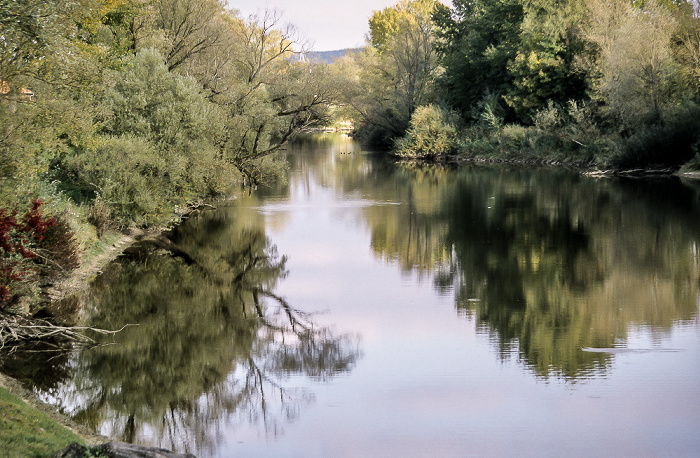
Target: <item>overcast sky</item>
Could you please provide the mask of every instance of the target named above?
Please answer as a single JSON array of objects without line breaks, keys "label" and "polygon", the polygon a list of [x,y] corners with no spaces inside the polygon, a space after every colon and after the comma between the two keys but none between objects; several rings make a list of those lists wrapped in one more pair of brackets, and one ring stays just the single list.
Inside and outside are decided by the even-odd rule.
[{"label": "overcast sky", "polygon": [[251,14],[263,11],[267,8],[274,8],[282,12],[282,23],[293,23],[305,38],[314,44],[313,49],[317,51],[325,51],[356,47],[364,45],[365,37],[369,30],[368,21],[373,11],[397,4],[399,0],[237,0],[228,0],[228,6],[240,10],[242,18],[246,18]]}]

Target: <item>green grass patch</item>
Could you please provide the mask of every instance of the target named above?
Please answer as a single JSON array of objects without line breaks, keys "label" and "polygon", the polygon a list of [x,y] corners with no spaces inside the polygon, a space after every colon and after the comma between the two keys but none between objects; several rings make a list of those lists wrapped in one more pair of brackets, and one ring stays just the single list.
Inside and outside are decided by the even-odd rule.
[{"label": "green grass patch", "polygon": [[31,457],[50,457],[73,442],[85,443],[83,439],[42,412],[31,407],[18,397],[3,388],[0,388],[0,458]]}]

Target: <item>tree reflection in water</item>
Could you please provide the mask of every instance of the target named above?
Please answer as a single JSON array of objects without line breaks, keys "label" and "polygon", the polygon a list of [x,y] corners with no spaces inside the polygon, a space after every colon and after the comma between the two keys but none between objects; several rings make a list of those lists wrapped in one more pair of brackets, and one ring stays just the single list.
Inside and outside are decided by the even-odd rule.
[{"label": "tree reflection in water", "polygon": [[95,283],[88,301],[92,312],[91,325],[104,328],[118,328],[127,323],[135,323],[96,349],[78,354],[72,362],[73,378],[54,391],[55,398],[73,418],[119,440],[159,445],[175,450],[207,455],[214,452],[224,433],[238,422],[259,422],[270,435],[280,433],[284,420],[295,420],[302,407],[313,399],[313,394],[284,382],[292,375],[303,375],[322,381],[352,369],[360,353],[357,339],[348,335],[336,336],[327,328],[315,326],[310,315],[295,308],[273,292],[277,282],[285,276],[285,257],[280,257],[263,232],[255,227],[240,228],[223,219],[223,215],[211,214],[196,223],[182,226],[169,236],[143,244],[112,265]]},{"label": "tree reflection in water", "polygon": [[447,167],[406,165],[395,170],[389,183],[403,183],[400,188],[377,187],[363,192],[374,200],[397,200],[405,205],[369,209],[365,216],[372,230],[372,247],[379,257],[397,262],[404,271],[434,279],[435,287],[444,294],[454,294],[457,310],[475,318],[479,330],[496,343],[501,358],[516,357],[540,377],[559,377],[572,381],[606,372],[613,355],[581,351],[583,347],[614,347],[625,343],[629,327],[648,326],[656,333],[669,333],[677,322],[695,318],[699,294],[700,272],[697,255],[699,216],[697,192],[675,179],[657,181],[593,180],[562,170],[509,170],[502,167],[466,167],[455,170]]},{"label": "tree reflection in water", "polygon": [[[494,344],[501,359],[515,358],[541,378],[559,377],[570,382],[606,374],[614,355],[581,351],[586,347],[626,346],[629,330],[640,326],[651,330],[655,339],[668,335],[678,323],[696,319],[700,294],[700,234],[700,188],[696,180],[664,179],[590,179],[573,170],[479,165],[455,167],[434,164],[390,163],[371,155],[339,155],[356,144],[328,136],[298,144],[290,158],[306,184],[311,176],[324,186],[332,187],[337,195],[362,197],[368,202],[393,202],[401,205],[366,205],[361,216],[371,233],[371,248],[376,256],[423,280],[432,279],[439,294],[454,296],[457,312],[474,318],[478,330]],[[312,154],[317,149],[337,150],[335,154]]]}]

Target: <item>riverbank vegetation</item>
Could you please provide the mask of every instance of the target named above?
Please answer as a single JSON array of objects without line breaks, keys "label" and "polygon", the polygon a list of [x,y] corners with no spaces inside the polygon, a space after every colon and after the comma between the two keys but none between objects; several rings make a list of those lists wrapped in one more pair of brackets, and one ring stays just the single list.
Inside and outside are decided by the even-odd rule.
[{"label": "riverbank vegetation", "polygon": [[0,311],[31,314],[38,310],[37,284],[52,283],[115,241],[114,231],[130,227],[166,226],[193,202],[219,195],[228,195],[239,186],[254,187],[285,169],[277,153],[290,138],[309,126],[327,121],[337,88],[327,65],[290,59],[305,47],[295,27],[283,25],[277,12],[269,12],[245,19],[215,0],[81,0],[67,4],[34,0],[19,2],[1,0],[0,5],[0,215]]},{"label": "riverbank vegetation", "polygon": [[639,1],[455,0],[450,8],[434,0],[405,0],[374,14],[370,21],[370,47],[341,64],[355,92],[349,93],[360,138],[373,143],[383,143],[400,156],[424,159],[452,157],[529,162],[559,162],[613,169],[662,169],[697,168],[700,139],[700,25],[696,4],[680,0]]},{"label": "riverbank vegetation", "polygon": [[[398,156],[426,160],[465,159],[522,162],[558,162],[608,169],[697,169],[700,162],[700,21],[692,4],[682,0],[645,1],[455,0],[450,8],[434,0],[404,0],[371,15],[367,47],[331,64],[293,58],[306,49],[297,29],[281,23],[278,13],[270,12],[244,19],[215,0],[82,0],[65,5],[29,0],[22,2],[0,1],[3,43],[0,62],[0,209],[3,220],[0,274],[3,280],[0,309],[34,313],[37,309],[36,284],[51,284],[116,241],[115,229],[166,226],[193,202],[231,192],[241,185],[253,187],[280,174],[285,166],[277,153],[294,136],[308,127],[352,119],[360,139],[389,147]],[[53,235],[29,228],[22,218],[32,212]]]}]

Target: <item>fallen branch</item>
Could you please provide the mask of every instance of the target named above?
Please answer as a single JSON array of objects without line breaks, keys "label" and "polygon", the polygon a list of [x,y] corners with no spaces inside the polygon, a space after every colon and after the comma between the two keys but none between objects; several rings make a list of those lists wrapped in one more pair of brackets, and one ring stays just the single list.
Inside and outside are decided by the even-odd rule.
[{"label": "fallen branch", "polygon": [[0,314],[0,351],[9,348],[10,352],[15,351],[19,345],[30,342],[45,342],[50,343],[57,349],[63,349],[69,346],[81,345],[88,346],[96,345],[95,341],[84,332],[88,331],[103,335],[113,335],[131,325],[126,325],[118,330],[108,330],[84,326],[61,326],[55,325],[45,320],[4,314]]}]

